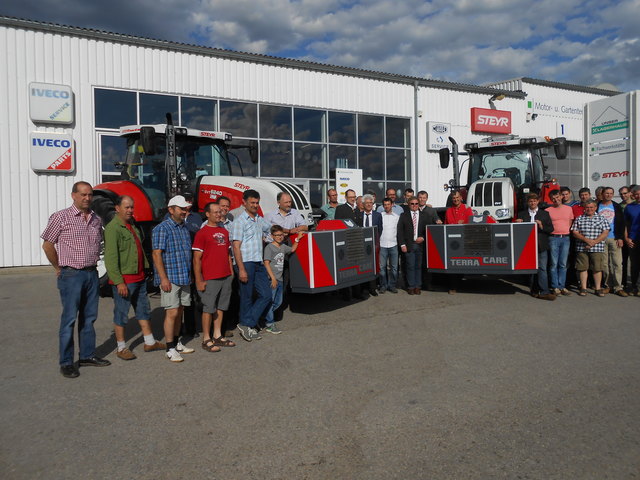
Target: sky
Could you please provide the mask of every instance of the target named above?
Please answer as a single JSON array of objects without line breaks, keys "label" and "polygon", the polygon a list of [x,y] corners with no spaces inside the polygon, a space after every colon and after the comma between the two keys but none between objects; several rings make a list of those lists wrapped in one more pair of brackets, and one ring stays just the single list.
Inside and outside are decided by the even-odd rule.
[{"label": "sky", "polygon": [[323,63],[432,79],[480,85],[524,76],[592,87],[607,81],[623,91],[640,89],[640,0],[430,0],[108,0],[4,0],[0,6],[0,14],[10,16],[151,38]]}]

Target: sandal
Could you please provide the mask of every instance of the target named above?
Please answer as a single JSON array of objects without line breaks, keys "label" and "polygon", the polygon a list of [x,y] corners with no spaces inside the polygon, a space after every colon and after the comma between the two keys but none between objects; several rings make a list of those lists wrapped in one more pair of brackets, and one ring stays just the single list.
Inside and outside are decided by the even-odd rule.
[{"label": "sandal", "polygon": [[214,341],[212,339],[208,339],[208,340],[203,341],[201,345],[202,349],[207,351],[210,352],[217,352],[221,351],[220,347],[216,345]]},{"label": "sandal", "polygon": [[585,289],[580,289],[578,293],[579,296],[586,296],[587,294],[587,290]]},{"label": "sandal", "polygon": [[595,295],[599,297],[603,297],[605,296],[604,289],[598,289],[595,291]]},{"label": "sandal", "polygon": [[232,341],[225,338],[221,336],[222,337],[213,337],[213,342],[215,346],[224,347],[232,347],[236,346],[235,342]]}]

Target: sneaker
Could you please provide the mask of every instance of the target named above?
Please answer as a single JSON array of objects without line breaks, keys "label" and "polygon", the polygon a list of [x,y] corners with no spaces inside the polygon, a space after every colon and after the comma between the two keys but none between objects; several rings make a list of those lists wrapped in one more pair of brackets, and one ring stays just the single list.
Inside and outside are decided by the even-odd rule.
[{"label": "sneaker", "polygon": [[560,296],[562,293],[562,291],[558,288],[554,288],[552,293],[556,295],[556,296]]},{"label": "sneaker", "polygon": [[262,339],[257,329],[253,328],[249,328],[249,334],[252,340],[258,340]]},{"label": "sneaker", "polygon": [[192,353],[196,350],[194,349],[183,345],[181,341],[178,341],[177,345],[176,346],[176,350],[181,354],[187,354]]},{"label": "sneaker", "polygon": [[379,294],[384,294],[386,292],[386,288],[380,288],[378,291]]},{"label": "sneaker", "polygon": [[127,348],[122,349],[124,350],[118,351],[116,352],[116,356],[121,359],[127,361],[132,360],[137,358],[135,354],[134,354]]},{"label": "sneaker", "polygon": [[394,286],[393,288],[389,288],[388,290],[390,293],[397,294],[398,292],[398,291]]},{"label": "sneaker", "polygon": [[177,350],[173,348],[170,349],[170,350],[166,352],[166,354],[167,358],[171,360],[173,362],[181,362],[184,360],[183,358]]},{"label": "sneaker", "polygon": [[621,289],[615,292],[615,294],[621,297],[627,297],[629,296],[627,292]]},{"label": "sneaker", "polygon": [[274,334],[281,334],[282,332],[278,327],[276,323],[269,325],[264,329],[268,332]]},{"label": "sneaker", "polygon": [[240,336],[246,340],[248,342],[249,342],[254,339],[251,335],[251,330],[253,330],[253,328],[238,324],[238,331],[240,332]]},{"label": "sneaker", "polygon": [[144,346],[144,350],[145,352],[149,352],[161,350],[166,350],[166,345],[157,341],[152,345],[149,345],[145,344]]},{"label": "sneaker", "polygon": [[572,294],[568,289],[564,288],[561,290],[561,294],[565,296],[571,296]]}]

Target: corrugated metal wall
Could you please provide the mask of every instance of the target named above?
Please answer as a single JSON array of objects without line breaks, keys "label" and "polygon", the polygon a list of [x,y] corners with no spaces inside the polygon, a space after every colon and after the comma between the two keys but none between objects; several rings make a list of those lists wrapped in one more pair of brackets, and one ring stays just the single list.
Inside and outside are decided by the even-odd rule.
[{"label": "corrugated metal wall", "polygon": [[[7,208],[9,222],[5,221],[0,236],[0,267],[47,264],[39,236],[52,212],[70,205],[70,189],[76,180],[86,180],[95,185],[99,180],[99,167],[94,126],[92,90],[94,86],[131,89],[343,110],[408,117],[414,117],[414,87],[383,81],[216,58],[206,56],[113,43],[105,41],[6,27],[0,29],[0,90],[2,94],[0,102],[0,199]],[[70,85],[75,95],[75,123],[70,129],[35,126],[29,119],[28,98],[28,84],[33,81]],[[34,130],[51,132],[72,133],[76,143],[76,173],[68,176],[37,174],[30,169],[29,148],[29,133]]]}]

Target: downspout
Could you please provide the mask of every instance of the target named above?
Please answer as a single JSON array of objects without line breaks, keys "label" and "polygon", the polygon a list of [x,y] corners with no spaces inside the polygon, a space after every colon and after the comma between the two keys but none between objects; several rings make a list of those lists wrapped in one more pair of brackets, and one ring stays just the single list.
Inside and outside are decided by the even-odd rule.
[{"label": "downspout", "polygon": [[418,101],[418,88],[419,88],[417,80],[414,83],[414,151],[413,158],[414,160],[412,180],[411,184],[413,189],[416,191],[418,190],[418,156],[419,148],[418,150],[419,140],[419,128]]}]

